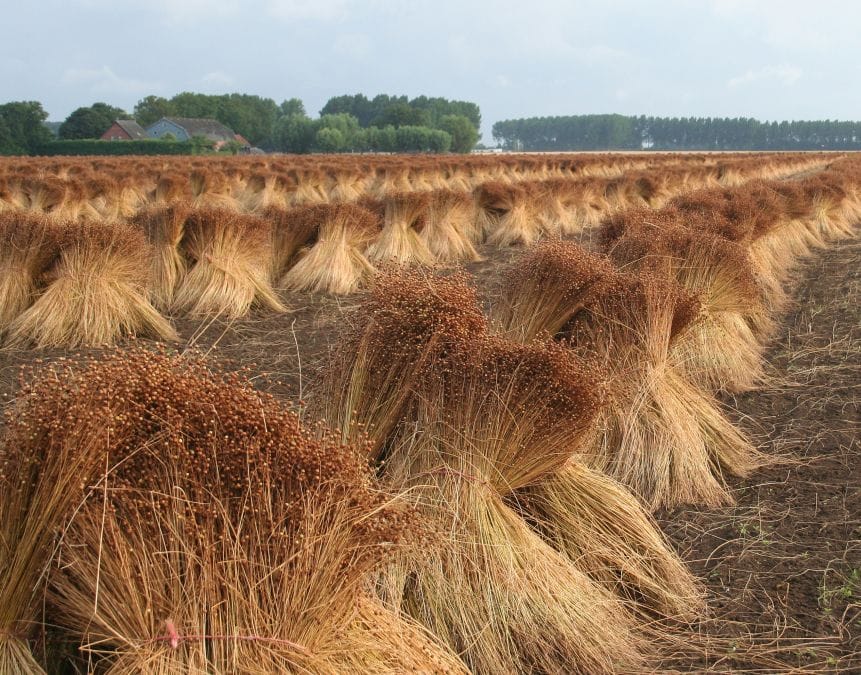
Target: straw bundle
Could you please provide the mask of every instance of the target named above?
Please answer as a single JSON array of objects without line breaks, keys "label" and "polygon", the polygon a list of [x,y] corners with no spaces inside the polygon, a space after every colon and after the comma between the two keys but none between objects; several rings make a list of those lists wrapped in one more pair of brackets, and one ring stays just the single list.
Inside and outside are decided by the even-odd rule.
[{"label": "straw bundle", "polygon": [[185,224],[191,208],[187,203],[176,202],[168,206],[152,206],[140,211],[131,219],[131,223],[145,233],[152,249],[150,296],[154,305],[161,310],[168,310],[172,305],[176,289],[187,272],[187,262],[179,249],[185,233]]},{"label": "straw bundle", "polygon": [[418,270],[390,269],[380,273],[358,305],[352,318],[344,324],[347,328],[323,367],[319,385],[310,395],[309,412],[342,432],[345,440],[364,436],[372,461],[381,459],[387,441],[402,418],[419,377],[457,344],[476,338],[485,332],[486,324],[473,289],[469,285],[467,276],[458,273],[448,277],[431,277]]},{"label": "straw bundle", "polygon": [[478,222],[482,226],[487,242],[497,247],[534,243],[541,236],[541,228],[537,215],[540,209],[540,191],[536,184],[528,183],[505,184],[500,182],[490,182],[480,185],[474,192],[478,214]]},{"label": "straw bundle", "polygon": [[474,202],[469,192],[441,189],[430,192],[425,224],[419,234],[433,258],[441,262],[472,262],[482,260],[472,243],[481,240],[480,233],[476,231]]},{"label": "straw bundle", "polygon": [[534,485],[518,491],[512,501],[548,543],[567,557],[575,566],[604,587],[624,597],[646,615],[688,621],[700,616],[704,610],[703,589],[696,578],[666,540],[657,524],[627,488],[603,473],[589,468],[579,461],[572,459],[558,471]]},{"label": "straw bundle", "polygon": [[[108,467],[97,479],[93,472],[75,477],[81,482],[94,477],[93,489],[65,529],[60,556],[63,564],[52,574],[50,599],[62,626],[82,637],[83,649],[106,672],[375,672],[406,671],[455,672],[463,670],[456,658],[434,645],[420,629],[364,597],[365,580],[400,548],[426,542],[424,529],[413,510],[379,490],[355,447],[342,444],[324,430],[305,429],[291,412],[238,377],[208,373],[205,362],[134,350],[53,374],[61,392],[111,392],[113,426]],[[32,404],[41,428],[59,429],[54,438],[63,440],[65,425],[57,426],[57,389],[43,384]],[[86,406],[77,406],[64,420],[91,419]]]},{"label": "straw bundle", "polygon": [[644,274],[618,274],[607,280],[574,316],[564,331],[574,347],[596,359],[610,372],[610,397],[598,426],[602,431],[584,457],[589,466],[603,471],[630,487],[652,508],[688,503],[716,505],[731,502],[724,483],[724,471],[744,476],[764,461],[743,434],[724,417],[715,400],[689,381],[677,359],[676,344],[700,315],[700,303],[673,281]]},{"label": "straw bundle", "polygon": [[425,376],[408,423],[385,468],[387,480],[411,491],[425,515],[449,535],[448,545],[393,566],[380,585],[395,598],[402,594],[402,607],[463,656],[470,668],[479,672],[608,672],[632,667],[640,662],[642,645],[628,611],[606,590],[596,584],[540,539],[504,501],[504,497],[558,470],[570,457],[572,448],[588,429],[601,403],[600,388],[594,374],[563,347],[548,343],[517,345],[491,336],[468,342],[450,356],[450,361]]},{"label": "straw bundle", "polygon": [[613,273],[613,266],[606,257],[589,252],[575,243],[557,240],[547,240],[534,245],[510,267],[504,271],[502,279],[503,293],[491,310],[493,320],[498,330],[510,338],[522,342],[528,342],[543,333],[556,335],[580,307],[598,283]]},{"label": "straw bundle", "polygon": [[694,323],[677,345],[678,360],[690,378],[708,391],[723,390],[737,392],[751,389],[763,379],[762,363],[763,345],[753,327],[758,325],[762,331],[771,318],[765,308],[754,270],[745,248],[706,232],[697,232],[672,223],[682,221],[678,215],[664,211],[665,222],[657,225],[641,221],[628,229],[613,245],[608,253],[615,263],[629,270],[647,270],[665,278],[671,278],[699,299],[702,306],[700,320]]},{"label": "straw bundle", "polygon": [[380,223],[373,213],[359,206],[348,204],[332,204],[311,206],[293,211],[295,220],[308,222],[303,228],[316,228],[317,238],[310,246],[300,251],[301,258],[281,277],[280,285],[291,290],[306,290],[341,295],[353,292],[374,273],[374,268],[364,255],[365,250],[379,233]]},{"label": "straw bundle", "polygon": [[0,331],[5,331],[9,324],[33,303],[43,284],[43,276],[58,254],[57,226],[45,216],[4,211],[0,216]]},{"label": "straw bundle", "polygon": [[280,279],[294,261],[302,248],[313,244],[317,234],[317,225],[312,219],[302,217],[306,209],[287,209],[274,206],[268,206],[261,212],[260,217],[271,224],[273,237],[272,274],[272,279]]},{"label": "straw bundle", "polygon": [[384,214],[382,228],[377,238],[367,249],[368,260],[398,263],[415,263],[428,266],[434,263],[435,259],[421,234],[427,224],[427,215],[430,199],[430,192],[400,192],[388,194],[383,200]]},{"label": "straw bundle", "polygon": [[273,257],[272,224],[260,218],[239,214],[233,211],[210,209],[191,210],[186,220],[185,233],[181,245],[184,253],[191,263],[190,268],[177,287],[172,307],[174,311],[194,317],[221,315],[231,319],[246,315],[254,303],[277,312],[286,311],[271,285],[272,261]]},{"label": "straw bundle", "polygon": [[230,184],[226,176],[218,171],[203,169],[193,171],[189,178],[190,186],[193,197],[193,204],[199,208],[208,208],[238,210],[240,201],[233,197]]},{"label": "straw bundle", "polygon": [[151,252],[142,233],[126,225],[115,223],[83,222],[63,224],[58,235],[59,254],[47,274],[48,284],[36,301],[8,325],[7,343],[17,347],[32,345],[39,348],[108,345],[125,335],[147,335],[170,340],[176,339],[176,332],[163,316],[149,303],[147,285],[150,274]]}]

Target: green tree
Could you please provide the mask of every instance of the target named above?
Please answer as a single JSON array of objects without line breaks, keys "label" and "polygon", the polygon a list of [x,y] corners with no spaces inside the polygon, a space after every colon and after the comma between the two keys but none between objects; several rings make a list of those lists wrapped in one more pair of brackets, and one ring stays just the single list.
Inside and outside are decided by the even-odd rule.
[{"label": "green tree", "polygon": [[130,115],[121,109],[98,101],[89,107],[80,107],[73,111],[59,127],[59,137],[64,140],[87,139],[98,139],[118,119],[128,119]]},{"label": "green tree", "polygon": [[321,152],[338,152],[344,149],[345,141],[343,134],[338,128],[326,127],[318,130],[315,136],[315,148]]},{"label": "green tree", "polygon": [[392,125],[380,128],[376,127],[371,127],[365,130],[365,144],[367,149],[371,151],[382,152],[395,152],[397,148],[397,131]]},{"label": "green tree", "polygon": [[196,135],[189,140],[192,150],[192,154],[198,155],[203,154],[210,154],[213,150],[214,142],[204,136]]},{"label": "green tree", "polygon": [[378,127],[391,125],[397,128],[403,126],[427,127],[430,123],[430,117],[426,110],[412,108],[408,103],[399,101],[387,106],[378,116],[374,118],[371,124]]},{"label": "green tree", "polygon": [[303,115],[296,114],[280,117],[275,123],[271,136],[271,144],[274,149],[284,152],[302,154],[310,152],[313,146],[319,124]]},{"label": "green tree", "polygon": [[420,126],[402,126],[396,129],[396,152],[447,152],[451,145],[451,137],[447,132]]},{"label": "green tree", "polygon": [[304,104],[300,98],[290,98],[282,102],[279,107],[279,111],[282,116],[298,115],[307,116]]},{"label": "green tree", "polygon": [[141,100],[135,105],[134,112],[134,117],[139,124],[145,127],[149,126],[163,117],[174,116],[176,114],[174,105],[166,99],[158,96],[150,95]]},{"label": "green tree", "polygon": [[33,154],[38,152],[39,148],[53,139],[52,134],[44,123],[47,118],[47,114],[42,107],[41,103],[34,101],[8,102],[0,106],[0,153],[9,155],[26,154]]},{"label": "green tree", "polygon": [[459,115],[445,115],[438,120],[437,128],[446,132],[451,136],[451,151],[458,153],[468,153],[474,148],[479,139],[479,135],[477,130],[467,116]]}]

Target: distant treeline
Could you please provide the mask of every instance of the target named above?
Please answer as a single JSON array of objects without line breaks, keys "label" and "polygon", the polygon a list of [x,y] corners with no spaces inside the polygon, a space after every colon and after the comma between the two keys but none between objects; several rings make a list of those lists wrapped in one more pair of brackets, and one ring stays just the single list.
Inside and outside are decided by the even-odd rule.
[{"label": "distant treeline", "polygon": [[493,138],[507,149],[533,151],[622,150],[654,149],[663,150],[861,150],[861,123],[840,120],[764,122],[751,118],[671,118],[606,114],[529,118],[499,121],[492,126]]},{"label": "distant treeline", "polygon": [[[95,141],[118,119],[134,119],[145,127],[166,116],[216,119],[264,150],[298,153],[319,152],[469,152],[478,141],[481,118],[479,107],[475,103],[423,96],[412,98],[382,94],[371,98],[361,94],[332,97],[324,106],[316,118],[309,117],[301,100],[293,97],[278,104],[272,99],[248,94],[213,95],[185,92],[170,97],[146,96],[136,104],[132,113],[102,102],[77,108],[60,125],[46,126],[47,114],[37,100],[0,104],[0,154],[42,154],[56,134],[61,141]],[[71,151],[79,146],[52,146],[51,151]],[[127,147],[132,155],[131,146],[123,145],[112,152],[121,152]],[[151,146],[141,146],[136,152],[147,152]],[[80,146],[82,152],[90,147]]]}]

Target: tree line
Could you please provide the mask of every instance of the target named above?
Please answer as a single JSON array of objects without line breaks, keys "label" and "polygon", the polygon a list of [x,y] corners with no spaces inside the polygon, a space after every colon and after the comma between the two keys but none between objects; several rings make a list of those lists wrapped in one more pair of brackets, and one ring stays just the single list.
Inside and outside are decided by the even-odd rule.
[{"label": "tree line", "polygon": [[608,115],[580,115],[515,119],[496,122],[492,129],[493,138],[506,149],[532,151],[627,150],[651,149],[660,150],[861,150],[861,122],[832,120],[816,121],[761,121],[751,118],[672,117]]},{"label": "tree line", "polygon": [[[166,116],[216,119],[247,139],[251,144],[267,150],[296,153],[381,151],[386,152],[469,152],[478,141],[481,120],[479,108],[475,103],[423,96],[415,97],[379,95],[371,99],[362,94],[333,97],[325,104],[317,118],[308,117],[301,99],[292,98],[277,104],[273,99],[247,94],[212,95],[184,92],[170,98],[147,96],[138,102],[131,113],[103,102],[77,108],[58,126],[58,137],[63,141],[97,139],[118,119],[135,119],[143,128]],[[23,101],[0,105],[0,154],[38,154],[54,137],[45,124],[48,116],[39,102]]]}]

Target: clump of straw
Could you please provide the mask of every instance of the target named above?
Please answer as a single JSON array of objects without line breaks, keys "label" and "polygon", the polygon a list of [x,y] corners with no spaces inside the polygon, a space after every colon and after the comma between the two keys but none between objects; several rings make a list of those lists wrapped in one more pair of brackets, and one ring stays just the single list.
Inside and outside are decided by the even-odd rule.
[{"label": "clump of straw", "polygon": [[7,344],[19,347],[31,345],[40,348],[112,345],[122,336],[148,335],[171,341],[177,337],[173,327],[150,303],[148,296],[148,281],[150,276],[151,250],[141,232],[129,226],[117,223],[84,222],[63,224],[58,235],[59,254],[46,275],[48,285],[33,304],[8,325]]},{"label": "clump of straw", "polygon": [[256,304],[278,312],[286,310],[271,286],[272,256],[272,226],[270,222],[256,217],[239,214],[233,211],[214,209],[191,210],[186,220],[185,233],[181,246],[191,266],[177,288],[172,306],[174,311],[194,317],[219,315],[231,319],[243,316]]},{"label": "clump of straw", "polygon": [[189,205],[180,202],[165,206],[152,206],[137,212],[130,222],[145,233],[152,248],[152,270],[150,286],[150,296],[155,306],[162,310],[170,309],[177,288],[187,272],[187,261],[179,248],[185,233],[185,225],[190,209]]},{"label": "clump of straw", "polygon": [[339,295],[352,293],[373,274],[374,269],[364,252],[377,235],[380,228],[379,220],[370,211],[352,204],[311,205],[293,213],[296,221],[308,221],[308,226],[316,229],[317,237],[310,246],[300,251],[301,257],[281,278],[280,285],[286,289],[322,292]]},{"label": "clump of straw", "polygon": [[474,246],[474,242],[481,241],[480,233],[476,231],[475,205],[470,192],[442,189],[430,192],[425,224],[420,234],[432,256],[440,262],[468,262],[482,260]]},{"label": "clump of straw", "polygon": [[600,283],[613,272],[613,266],[605,256],[590,252],[573,242],[557,240],[548,240],[539,243],[529,249],[511,266],[502,273],[502,296],[492,305],[492,317],[497,329],[512,339],[522,342],[528,342],[543,333],[555,335],[560,331]]},{"label": "clump of straw", "polygon": [[9,324],[33,303],[44,282],[43,276],[58,254],[57,227],[46,216],[11,212],[5,212],[0,215],[0,331],[5,331]]},{"label": "clump of straw", "polygon": [[470,287],[467,276],[461,273],[445,277],[431,276],[419,270],[391,268],[380,273],[359,303],[352,318],[345,323],[347,327],[323,368],[319,384],[311,394],[309,411],[343,432],[345,439],[366,436],[371,457],[377,459],[382,455],[385,443],[402,417],[418,378],[455,345],[482,335],[487,327],[474,290]]},{"label": "clump of straw", "polygon": [[685,228],[677,214],[664,213],[665,223],[658,225],[643,220],[628,229],[613,245],[609,253],[614,262],[628,270],[648,270],[660,276],[674,279],[699,299],[703,310],[699,321],[695,322],[678,345],[679,361],[691,379],[710,391],[723,390],[737,392],[751,389],[763,379],[762,362],[762,342],[753,327],[759,326],[761,331],[771,318],[764,305],[761,291],[747,251],[741,246],[709,233]]},{"label": "clump of straw", "polygon": [[744,476],[764,461],[743,434],[726,419],[715,400],[688,380],[676,359],[675,346],[700,315],[700,303],[672,280],[644,273],[632,274],[619,273],[607,281],[573,317],[565,331],[574,347],[602,363],[609,373],[609,404],[602,411],[599,434],[592,447],[583,453],[587,463],[629,486],[652,508],[689,503],[717,505],[732,502],[724,482],[724,471]]},{"label": "clump of straw", "polygon": [[[426,530],[411,507],[377,488],[361,453],[324,430],[303,426],[292,412],[270,397],[255,392],[240,376],[211,373],[200,360],[134,350],[55,369],[27,393],[23,426],[29,438],[86,449],[100,439],[98,462],[73,475],[78,499],[85,485],[85,497],[64,529],[57,569],[51,575],[50,599],[56,623],[81,637],[83,650],[107,672],[164,672],[403,671],[463,672],[457,658],[436,646],[422,630],[368,598],[364,588],[369,575],[401,548],[427,542]],[[82,433],[67,439],[67,429],[80,429]],[[110,402],[108,411],[93,404]]]},{"label": "clump of straw", "polygon": [[488,182],[479,186],[474,193],[477,207],[479,224],[483,227],[487,242],[497,247],[503,247],[520,244],[526,245],[534,243],[541,235],[541,228],[538,216],[539,210],[539,194],[535,185],[528,183],[505,184],[500,182]]},{"label": "clump of straw", "polygon": [[579,569],[603,586],[624,597],[646,615],[675,620],[690,621],[701,615],[704,609],[702,586],[663,536],[658,526],[633,494],[624,486],[600,471],[589,468],[579,461],[572,459],[558,471],[536,484],[519,491],[511,500],[548,543],[567,557]]},{"label": "clump of straw", "polygon": [[376,240],[368,247],[367,256],[369,260],[397,263],[415,263],[430,266],[436,261],[421,235],[427,224],[427,214],[431,195],[427,192],[400,192],[387,195],[383,201],[384,211],[383,226]]},{"label": "clump of straw", "polygon": [[401,602],[403,608],[463,656],[470,668],[479,672],[609,672],[639,665],[642,646],[630,614],[612,594],[591,580],[547,544],[505,503],[505,497],[558,471],[570,459],[572,448],[589,428],[601,404],[601,387],[597,377],[566,348],[549,342],[520,345],[489,336],[467,342],[428,375],[417,392],[410,420],[386,465],[385,474],[391,483],[409,489],[427,517],[450,535],[448,545],[392,567],[380,586]]},{"label": "clump of straw", "polygon": [[310,219],[302,217],[303,209],[288,209],[275,206],[269,206],[261,212],[260,217],[271,223],[273,240],[272,271],[272,278],[279,281],[295,260],[301,249],[312,244],[317,235],[317,225]]}]

